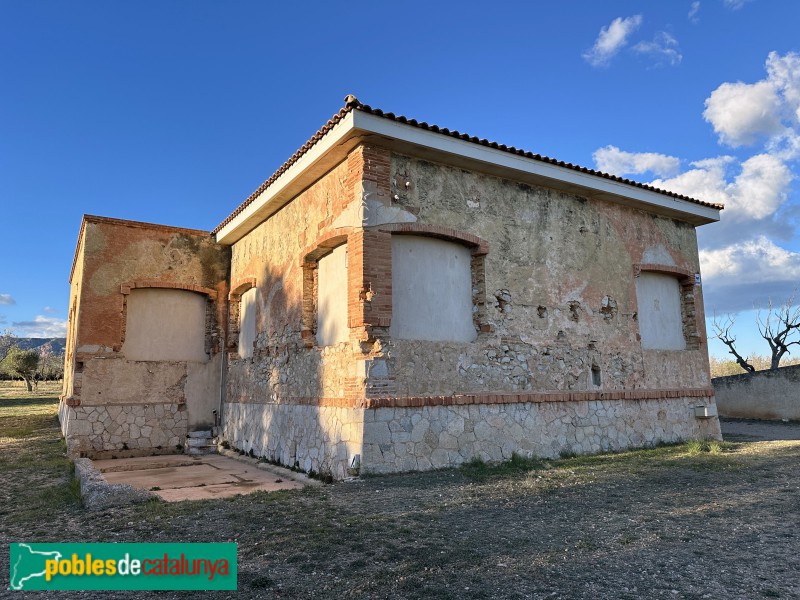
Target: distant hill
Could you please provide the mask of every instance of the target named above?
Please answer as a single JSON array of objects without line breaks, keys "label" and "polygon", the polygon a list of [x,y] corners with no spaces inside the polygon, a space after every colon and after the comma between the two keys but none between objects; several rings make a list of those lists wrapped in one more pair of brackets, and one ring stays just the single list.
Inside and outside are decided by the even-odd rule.
[{"label": "distant hill", "polygon": [[63,354],[65,350],[66,338],[16,338],[15,342],[17,346],[23,349],[38,349],[42,347],[48,347],[55,355]]}]

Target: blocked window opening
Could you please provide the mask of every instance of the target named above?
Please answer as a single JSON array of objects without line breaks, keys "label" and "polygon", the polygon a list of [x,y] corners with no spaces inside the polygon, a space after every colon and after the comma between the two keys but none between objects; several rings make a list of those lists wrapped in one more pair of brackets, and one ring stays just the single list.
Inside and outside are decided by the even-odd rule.
[{"label": "blocked window opening", "polygon": [[254,344],[256,337],[256,312],[257,288],[251,288],[242,294],[240,298],[239,317],[239,329],[238,352],[240,358],[249,358],[253,356]]},{"label": "blocked window opening", "polygon": [[347,304],[347,245],[343,244],[318,260],[317,275],[317,341],[320,346],[328,346],[347,340],[349,335]]},{"label": "blocked window opening", "polygon": [[207,299],[204,295],[190,291],[171,289],[146,288],[132,290],[126,301],[126,321],[125,338],[122,350],[127,359],[139,361],[208,361],[205,349],[206,321],[206,307]]},{"label": "blocked window opening", "polygon": [[686,344],[681,304],[682,300],[681,284],[675,276],[658,273],[642,272],[636,280],[636,289],[638,301],[638,319],[640,330],[642,349],[677,350],[682,350],[686,348]]},{"label": "blocked window opening", "polygon": [[591,376],[592,384],[596,387],[601,387],[601,369],[596,365],[591,366]]},{"label": "blocked window opening", "polygon": [[467,342],[475,340],[477,335],[473,314],[472,270],[471,266],[472,252],[464,245],[429,237],[408,235],[392,235],[392,318],[390,330],[391,336],[400,339]]}]

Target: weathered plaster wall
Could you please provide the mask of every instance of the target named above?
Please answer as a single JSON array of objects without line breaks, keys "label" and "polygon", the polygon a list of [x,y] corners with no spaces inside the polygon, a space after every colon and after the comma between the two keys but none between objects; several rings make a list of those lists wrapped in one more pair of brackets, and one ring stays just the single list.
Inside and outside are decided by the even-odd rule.
[{"label": "weathered plaster wall", "polygon": [[[168,405],[170,413],[182,415],[164,434],[170,441],[179,427],[185,436],[187,428],[201,428],[213,425],[213,410],[219,406],[220,350],[225,331],[229,254],[227,249],[217,246],[207,232],[95,217],[85,217],[72,282],[80,309],[70,314],[70,344],[74,349],[62,403],[62,415],[70,416],[70,428],[62,419],[62,426],[71,448],[87,452],[97,452],[97,425],[92,424],[93,438],[85,438],[88,426],[80,420],[116,407],[124,418],[146,416],[153,406]],[[204,352],[193,360],[130,360],[125,354],[128,295],[142,291],[148,296],[155,287],[200,294],[205,313],[200,335],[204,340]],[[134,429],[135,435],[103,435],[102,450],[113,450],[107,445],[117,443],[116,450],[133,449],[144,451],[149,437]],[[134,358],[164,358],[136,352]],[[157,301],[150,309],[156,318],[159,313]],[[146,339],[138,345],[146,349]]]},{"label": "weathered plaster wall", "polygon": [[712,383],[716,394],[719,414],[726,417],[775,420],[779,419],[800,420],[800,365],[780,367],[777,371],[759,371],[755,373],[713,378]]},{"label": "weathered plaster wall", "polygon": [[[420,224],[443,225],[487,239],[490,249],[485,259],[486,315],[492,331],[481,333],[474,343],[445,343],[386,339],[383,350],[398,395],[452,394],[474,390],[523,391],[672,388],[701,388],[709,385],[700,287],[695,289],[691,307],[700,333],[699,348],[680,351],[643,350],[639,339],[634,264],[655,264],[691,273],[700,272],[693,226],[619,205],[598,201],[393,154],[391,193],[395,207],[415,216]],[[592,386],[591,367],[599,368],[600,386]]]},{"label": "weathered plaster wall", "polygon": [[[358,410],[366,410],[362,464],[367,471],[383,472],[451,465],[475,455],[499,461],[514,451],[551,455],[564,451],[588,452],[703,436],[719,437],[718,419],[696,420],[693,405],[714,403],[712,398],[674,392],[709,387],[700,289],[681,290],[682,327],[695,335],[684,351],[642,349],[637,318],[636,265],[679,274],[682,278],[699,271],[694,227],[629,208],[396,155],[382,149],[362,147],[234,245],[232,253],[232,283],[254,281],[258,289],[254,357],[241,360],[235,347],[229,347],[224,436],[237,448],[288,464],[342,476],[357,450]],[[393,287],[393,253],[420,232],[435,236],[461,235],[471,256],[466,289],[471,290],[473,341],[408,340],[392,334],[392,304],[415,301],[414,286]],[[349,340],[321,347],[308,320],[310,307],[328,296],[333,283],[319,280],[302,263],[310,251],[315,262],[342,242],[348,249],[347,294]],[[488,398],[471,406],[429,406],[431,396],[452,397],[457,394],[572,391],[665,390],[671,394],[640,394],[637,399],[572,402],[513,402],[496,407]],[[489,437],[454,441],[444,435],[455,415]],[[445,308],[452,305],[451,286],[440,275],[440,301]],[[435,283],[443,268],[426,266],[418,279]],[[394,408],[369,409],[372,397],[396,403]],[[407,445],[422,414],[428,424],[413,435],[426,438]],[[348,423],[347,439],[330,432]]]},{"label": "weathered plaster wall", "polygon": [[710,404],[708,399],[688,398],[629,401],[625,400],[492,404],[437,406],[417,408],[382,408],[366,411],[364,417],[362,473],[385,473],[457,466],[475,457],[492,462],[509,460],[515,452],[521,456],[554,458],[563,453],[585,454],[701,438],[721,439],[717,419],[702,420],[694,418],[694,406]]},{"label": "weathered plaster wall", "polygon": [[65,362],[63,388],[59,399],[73,398],[75,389],[75,355],[77,339],[77,329],[80,317],[83,276],[83,268],[85,257],[85,237],[83,229],[79,235],[70,277],[70,291],[67,338],[65,349]]},{"label": "weathered plaster wall", "polygon": [[[363,184],[363,156],[360,149],[355,149],[348,158],[232,246],[231,279],[234,288],[239,281],[253,280],[257,288],[255,349],[252,358],[240,358],[236,347],[229,346],[226,394],[228,402],[275,402],[298,398],[342,397],[350,393],[348,382],[352,383],[354,352],[361,352],[358,343],[347,337],[342,341],[321,347],[313,330],[307,339],[302,337],[303,321],[304,279],[303,259],[306,253],[314,251],[322,240],[338,236],[347,244],[349,266],[361,254],[352,250],[356,241],[347,238],[354,224],[360,226],[359,208],[366,191]],[[358,299],[358,292],[348,279],[339,283],[349,308],[353,295]]]}]

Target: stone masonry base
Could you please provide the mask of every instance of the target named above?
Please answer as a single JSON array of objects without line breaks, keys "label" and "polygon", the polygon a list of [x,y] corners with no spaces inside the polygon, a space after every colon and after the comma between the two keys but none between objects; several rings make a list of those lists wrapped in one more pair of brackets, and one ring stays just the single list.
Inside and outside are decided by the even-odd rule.
[{"label": "stone masonry base", "polygon": [[330,473],[336,480],[346,477],[355,457],[360,456],[360,474],[376,474],[424,470],[456,466],[477,457],[490,462],[509,460],[514,452],[527,457],[555,458],[564,453],[586,454],[701,438],[722,439],[717,417],[702,419],[695,417],[695,407],[714,405],[714,397],[677,397],[673,398],[564,401],[370,408],[354,408],[289,404],[227,403],[224,410],[224,438],[236,449],[309,472]]},{"label": "stone masonry base", "polygon": [[111,458],[181,452],[177,445],[184,443],[188,427],[187,412],[184,404],[129,404],[123,405],[69,406],[63,400],[59,406],[59,416],[62,432],[66,440],[68,455],[72,457]]},{"label": "stone masonry base", "polygon": [[224,407],[223,437],[234,448],[249,454],[308,472],[331,474],[336,479],[343,479],[354,456],[362,452],[362,438],[365,409],[289,404],[226,403]]}]

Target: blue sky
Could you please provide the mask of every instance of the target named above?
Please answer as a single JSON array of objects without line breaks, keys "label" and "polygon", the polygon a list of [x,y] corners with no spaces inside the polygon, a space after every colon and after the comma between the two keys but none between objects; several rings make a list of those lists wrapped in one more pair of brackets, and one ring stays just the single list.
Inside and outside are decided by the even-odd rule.
[{"label": "blue sky", "polygon": [[[65,330],[69,272],[81,217],[85,213],[211,230],[338,110],[349,92],[373,106],[590,167],[595,167],[730,206],[721,223],[700,230],[706,312],[740,312],[738,330],[744,352],[766,352],[754,334],[752,306],[787,296],[800,280],[799,196],[800,142],[800,3],[759,0],[523,2],[284,3],[191,1],[85,2],[0,0],[0,207],[3,217],[4,252],[0,256],[0,326],[24,335],[61,335]],[[712,343],[712,353],[724,355],[722,346]]]}]

